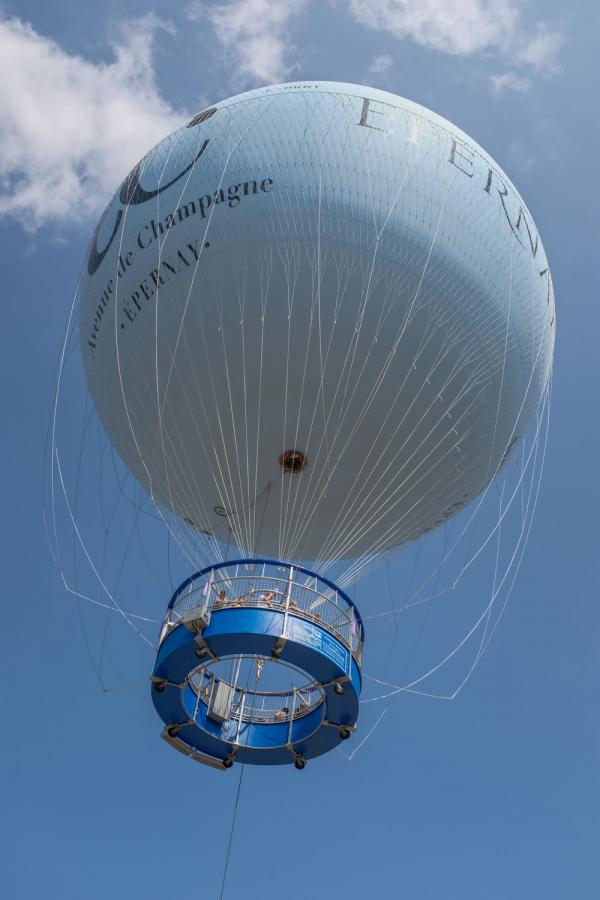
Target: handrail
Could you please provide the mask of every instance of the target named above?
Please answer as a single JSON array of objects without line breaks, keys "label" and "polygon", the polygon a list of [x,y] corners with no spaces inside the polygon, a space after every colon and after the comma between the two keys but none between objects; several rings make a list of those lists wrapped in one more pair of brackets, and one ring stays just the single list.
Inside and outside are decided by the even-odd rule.
[{"label": "handrail", "polygon": [[[286,609],[288,614],[312,621],[332,634],[345,645],[360,662],[362,648],[363,631],[355,617],[356,607],[352,604],[344,608],[335,598],[341,595],[329,596],[296,581],[266,573],[234,575],[208,581],[197,587],[191,587],[195,583],[189,579],[187,592],[179,592],[170,606],[161,633],[161,641],[175,623],[171,617],[172,613],[181,620],[181,613],[187,609],[202,607],[211,612],[226,609],[240,607],[253,608]],[[202,595],[202,601],[198,603],[198,595]],[[217,566],[212,571],[219,571]]]},{"label": "handrail", "polygon": [[301,573],[315,579],[325,585],[337,595],[343,599],[346,604],[354,609],[354,618],[361,632],[361,640],[364,640],[364,629],[359,610],[347,594],[329,579],[303,566],[278,560],[266,558],[243,558],[215,563],[200,570],[187,578],[174,592],[169,603],[169,609],[174,606],[178,598],[190,585],[203,576],[219,570],[240,566],[272,566],[279,569],[286,569]]},{"label": "handrail", "polygon": [[[283,691],[261,691],[232,685],[204,669],[202,671],[196,670],[188,676],[188,681],[199,701],[208,706],[210,695],[210,685],[215,681],[220,681],[234,688],[234,694],[230,704],[233,718],[256,723],[284,722],[301,718],[310,713],[323,702],[324,692],[315,684],[308,684],[300,688],[294,688]],[[298,707],[296,703],[291,703],[292,698],[309,694],[309,700],[304,697],[303,705]],[[260,698],[261,704],[246,701],[252,697]],[[208,685],[203,683],[206,678]]]}]

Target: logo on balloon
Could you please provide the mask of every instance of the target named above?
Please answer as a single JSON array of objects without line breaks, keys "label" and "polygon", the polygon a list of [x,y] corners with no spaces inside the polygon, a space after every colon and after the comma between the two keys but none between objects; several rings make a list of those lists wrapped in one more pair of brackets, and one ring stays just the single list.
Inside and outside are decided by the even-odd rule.
[{"label": "logo on balloon", "polygon": [[[189,172],[204,153],[209,143],[209,139],[205,139],[192,162],[168,183],[150,191],[145,190],[140,183],[140,175],[144,160],[140,161],[123,181],[118,192],[119,201],[126,208],[131,205],[138,205],[157,196],[160,192],[168,189]],[[123,209],[118,209],[114,226],[108,242],[102,250],[98,250],[98,237],[107,215],[113,204],[109,204],[101,218],[94,232],[88,257],[88,275],[93,276],[98,269],[106,255],[116,235],[123,216]],[[212,117],[218,111],[214,106],[199,113],[190,120],[186,127],[189,128],[197,126]]]},{"label": "logo on balloon", "polygon": [[[168,189],[188,172],[189,172],[205,151],[209,143],[209,139],[206,139],[191,163],[174,178],[166,184],[150,191],[144,189],[140,183],[140,174],[143,160],[138,163],[122,183],[119,192],[119,201],[125,207],[138,205],[156,197],[160,192]],[[102,216],[94,233],[88,257],[88,275],[93,276],[98,269],[106,255],[116,235],[123,216],[123,209],[118,210],[114,227],[108,242],[102,251],[98,251],[98,236],[110,206]]]}]

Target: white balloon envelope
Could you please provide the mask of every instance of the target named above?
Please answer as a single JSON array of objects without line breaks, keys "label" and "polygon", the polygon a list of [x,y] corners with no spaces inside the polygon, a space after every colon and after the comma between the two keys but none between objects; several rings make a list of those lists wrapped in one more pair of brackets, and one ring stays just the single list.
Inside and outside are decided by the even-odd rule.
[{"label": "white balloon envelope", "polygon": [[81,289],[80,341],[90,392],[108,436],[126,464],[155,501],[174,512],[197,531],[237,543],[243,555],[314,561],[316,569],[329,560],[374,556],[418,538],[444,522],[483,491],[527,429],[547,385],[554,345],[554,297],[543,246],[528,210],[510,180],[482,148],[449,122],[410,101],[368,87],[324,82],[279,85],[239,95],[202,112],[151,151],[128,176],[103,215],[92,242]]}]

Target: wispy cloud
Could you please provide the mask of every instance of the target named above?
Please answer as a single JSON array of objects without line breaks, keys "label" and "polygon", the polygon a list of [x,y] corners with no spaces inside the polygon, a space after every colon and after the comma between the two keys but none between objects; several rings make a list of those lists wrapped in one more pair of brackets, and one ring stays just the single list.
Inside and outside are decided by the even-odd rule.
[{"label": "wispy cloud", "polygon": [[[410,40],[426,48],[458,56],[484,55],[501,61],[510,68],[547,73],[557,70],[556,58],[563,41],[561,34],[541,20],[528,25],[522,16],[527,0],[379,0],[329,0],[329,5],[340,13],[346,10],[360,27],[385,32],[398,39]],[[321,0],[222,0],[216,4],[207,0],[191,0],[186,9],[187,19],[208,24],[215,35],[223,60],[229,68],[232,85],[243,87],[282,81],[298,70],[299,52],[291,37],[299,12],[316,7]],[[505,90],[522,91],[527,79],[524,75],[511,77],[506,72],[498,86],[492,81],[496,94]],[[389,72],[393,61],[388,52],[377,56],[368,67],[369,72],[384,78]]]},{"label": "wispy cloud", "polygon": [[556,54],[562,43],[560,34],[539,21],[529,28],[523,23],[521,14],[524,3],[517,0],[455,0],[451,3],[446,0],[343,0],[356,22],[367,28],[386,32],[400,39],[409,39],[425,47],[451,54],[464,56],[476,53],[496,53],[510,60],[516,65],[530,66],[540,70],[554,69]]},{"label": "wispy cloud", "polygon": [[298,66],[293,60],[294,47],[289,38],[291,19],[305,7],[305,0],[232,0],[218,5],[201,2],[191,2],[186,11],[188,19],[195,21],[207,20],[211,25],[222,49],[225,63],[233,63],[233,81],[242,84],[249,83],[258,84],[279,82],[289,76]]},{"label": "wispy cloud", "polygon": [[519,93],[524,93],[529,90],[531,83],[529,78],[519,75],[512,71],[508,71],[501,74],[492,75],[490,79],[492,83],[493,93],[499,95],[508,91]]},{"label": "wispy cloud", "polygon": [[184,114],[176,112],[160,95],[155,82],[153,62],[153,44],[157,29],[171,27],[150,15],[138,20],[113,47],[114,61],[108,64],[96,64],[65,52],[57,43],[38,33],[27,23],[15,18],[0,20],[0,214],[17,217],[25,227],[33,229],[43,224],[79,221],[98,211],[124,176],[147,150],[182,121]]},{"label": "wispy cloud", "polygon": [[535,69],[554,71],[557,67],[557,54],[564,42],[564,38],[558,31],[552,30],[544,22],[536,22],[533,33],[515,47],[515,59],[519,64],[530,66]]},{"label": "wispy cloud", "polygon": [[368,71],[373,74],[384,75],[388,73],[393,64],[393,58],[388,54],[383,54],[374,58],[368,67]]}]

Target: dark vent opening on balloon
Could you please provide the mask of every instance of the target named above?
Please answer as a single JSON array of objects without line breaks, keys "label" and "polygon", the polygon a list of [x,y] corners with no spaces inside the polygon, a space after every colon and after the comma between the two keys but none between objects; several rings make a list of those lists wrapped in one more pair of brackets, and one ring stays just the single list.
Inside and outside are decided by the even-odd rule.
[{"label": "dark vent opening on balloon", "polygon": [[204,110],[199,113],[193,117],[190,121],[187,126],[189,128],[193,127],[205,121],[217,112],[216,108],[212,107]]},{"label": "dark vent opening on balloon", "polygon": [[279,460],[279,465],[284,473],[294,474],[298,474],[306,468],[307,464],[307,458],[303,452],[296,450],[287,450],[280,455]]}]

